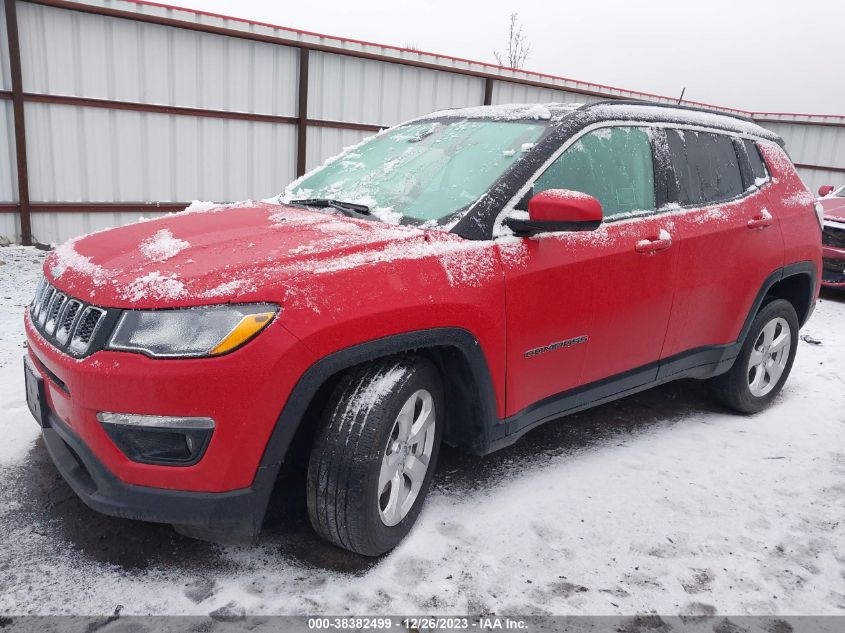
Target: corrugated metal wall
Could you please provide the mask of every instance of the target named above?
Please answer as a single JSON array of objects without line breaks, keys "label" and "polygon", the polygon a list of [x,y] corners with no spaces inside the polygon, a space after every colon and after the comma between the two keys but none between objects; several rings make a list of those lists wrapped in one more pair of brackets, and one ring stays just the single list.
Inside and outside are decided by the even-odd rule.
[{"label": "corrugated metal wall", "polygon": [[298,50],[288,47],[114,18],[19,2],[18,7],[24,91],[37,93],[69,95],[145,103],[268,114],[296,116]]},{"label": "corrugated metal wall", "polygon": [[481,104],[484,96],[484,82],[481,78],[340,55],[318,52],[311,53],[308,92],[310,118],[376,125],[393,125],[428,112],[446,108]]},{"label": "corrugated metal wall", "polygon": [[[47,243],[151,215],[149,202],[172,206],[195,199],[226,201],[274,196],[298,173],[387,126],[437,109],[489,103],[536,102],[590,102],[610,97],[645,98],[668,102],[668,98],[424,53],[122,0],[82,0],[75,10],[41,1],[16,0],[25,123],[33,238]],[[10,204],[18,200],[10,67],[5,12],[0,1],[0,151],[0,234],[20,238],[20,221]],[[845,128],[839,118],[834,126],[809,125],[798,120],[765,123],[784,137],[797,164],[845,169]],[[814,188],[844,174],[803,167],[802,174]],[[306,80],[307,91],[300,96],[300,71]]]},{"label": "corrugated metal wall", "polygon": [[[295,125],[154,113],[47,103],[26,103],[26,114],[31,198],[35,203],[177,201],[200,197],[223,201],[272,195],[286,181],[294,178]],[[23,3],[18,3],[24,92],[295,117],[299,51],[285,47]]]},{"label": "corrugated metal wall", "polygon": [[492,104],[523,103],[550,103],[554,102],[569,103],[591,103],[599,101],[604,97],[599,97],[575,93],[557,89],[537,87],[509,82],[494,81],[492,92]]},{"label": "corrugated metal wall", "polygon": [[293,149],[295,145],[295,126],[246,121],[227,120],[50,104],[33,103],[26,106],[26,116],[31,199],[38,202],[122,202],[190,200],[201,194],[203,198],[226,201],[257,197],[268,197],[279,190],[280,184],[294,178]]},{"label": "corrugated metal wall", "polygon": [[785,122],[764,121],[760,123],[778,134],[786,141],[788,151],[792,159],[797,165],[803,179],[812,192],[816,192],[819,186],[826,184],[837,185],[845,182],[845,127],[797,122]]}]

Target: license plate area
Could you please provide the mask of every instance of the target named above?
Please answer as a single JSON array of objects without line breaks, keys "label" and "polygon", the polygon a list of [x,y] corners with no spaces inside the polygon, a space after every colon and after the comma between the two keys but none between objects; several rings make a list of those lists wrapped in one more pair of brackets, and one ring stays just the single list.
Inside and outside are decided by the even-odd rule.
[{"label": "license plate area", "polygon": [[37,371],[29,357],[25,355],[24,360],[24,372],[27,404],[38,425],[42,427],[49,426],[47,422],[47,412],[46,395],[44,381]]}]

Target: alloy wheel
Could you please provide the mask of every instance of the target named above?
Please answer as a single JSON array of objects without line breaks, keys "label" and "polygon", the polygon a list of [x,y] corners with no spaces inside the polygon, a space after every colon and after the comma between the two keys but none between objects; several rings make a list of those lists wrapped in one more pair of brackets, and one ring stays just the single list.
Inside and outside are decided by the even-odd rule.
[{"label": "alloy wheel", "polygon": [[391,431],[383,455],[378,484],[378,503],[380,519],[387,526],[397,525],[409,513],[423,485],[429,466],[434,446],[436,421],[432,395],[426,389],[420,389],[411,395],[402,406]]},{"label": "alloy wheel", "polygon": [[768,322],[762,329],[753,346],[749,359],[747,371],[748,386],[752,395],[759,398],[765,396],[774,389],[785,369],[788,361],[792,335],[788,322],[783,317],[777,317]]}]

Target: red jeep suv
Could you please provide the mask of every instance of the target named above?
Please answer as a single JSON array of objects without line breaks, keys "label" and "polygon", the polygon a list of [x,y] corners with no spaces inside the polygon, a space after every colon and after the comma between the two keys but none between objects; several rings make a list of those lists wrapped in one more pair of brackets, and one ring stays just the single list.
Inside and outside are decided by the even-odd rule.
[{"label": "red jeep suv", "polygon": [[778,136],[744,119],[682,107],[618,101],[579,106],[562,104],[497,106],[442,111],[381,132],[296,181],[277,199],[197,209],[90,235],[61,245],[46,259],[43,280],[24,319],[29,344],[24,364],[28,401],[58,470],[87,505],[106,514],[172,524],[186,535],[224,542],[257,536],[282,466],[307,468],[307,503],[313,526],[326,540],[364,555],[379,555],[397,545],[414,524],[430,486],[441,441],[481,456],[504,447],[544,422],[679,378],[706,378],[717,401],[744,414],[760,411],[778,395],[792,367],[800,326],[810,317],[818,292],[821,264],[820,219]]}]

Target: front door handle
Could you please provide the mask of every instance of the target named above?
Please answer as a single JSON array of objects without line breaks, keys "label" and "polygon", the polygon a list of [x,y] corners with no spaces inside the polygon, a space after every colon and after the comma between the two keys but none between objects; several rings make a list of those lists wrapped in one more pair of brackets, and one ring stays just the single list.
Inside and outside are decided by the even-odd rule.
[{"label": "front door handle", "polygon": [[772,218],[771,214],[766,211],[754,217],[747,222],[747,227],[750,229],[764,229],[770,227],[772,224]]},{"label": "front door handle", "polygon": [[665,231],[661,231],[660,236],[655,239],[643,239],[636,243],[635,248],[636,252],[643,254],[652,254],[666,250],[671,247],[672,243],[671,236]]}]

